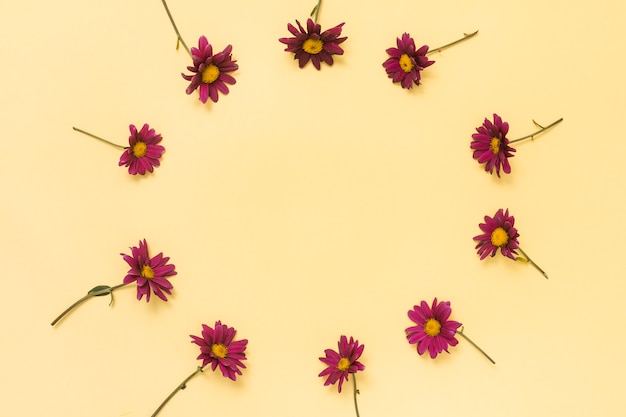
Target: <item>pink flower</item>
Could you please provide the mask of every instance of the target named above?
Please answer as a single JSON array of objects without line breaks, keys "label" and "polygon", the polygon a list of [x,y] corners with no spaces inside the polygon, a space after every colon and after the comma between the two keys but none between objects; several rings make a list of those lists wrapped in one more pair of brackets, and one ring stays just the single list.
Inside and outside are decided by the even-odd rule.
[{"label": "pink flower", "polygon": [[124,284],[129,284],[136,281],[137,285],[137,299],[140,301],[145,294],[148,303],[152,292],[166,302],[167,299],[164,293],[171,294],[172,284],[168,281],[167,277],[176,275],[175,265],[168,263],[170,257],[164,257],[162,252],[150,259],[148,252],[148,247],[145,239],[139,242],[139,247],[131,247],[132,256],[121,254],[131,268],[128,272],[123,281]]},{"label": "pink flower", "polygon": [[219,366],[223,376],[235,381],[237,375],[242,375],[240,368],[247,368],[241,361],[246,360],[245,351],[248,339],[233,341],[236,331],[234,328],[222,324],[220,320],[215,322],[215,329],[203,324],[202,337],[191,335],[192,341],[200,347],[201,352],[197,359],[202,360],[202,368],[210,364],[213,371]]},{"label": "pink flower", "polygon": [[509,145],[509,139],[505,137],[509,129],[509,124],[502,121],[501,117],[493,113],[494,122],[493,123],[486,118],[482,126],[476,128],[477,133],[472,135],[473,140],[470,146],[474,151],[472,156],[481,164],[485,164],[485,170],[492,174],[494,169],[498,177],[500,177],[500,168],[508,175],[511,171],[511,167],[507,159],[514,156],[515,149]]},{"label": "pink flower", "polygon": [[149,124],[144,124],[139,132],[132,123],[129,127],[131,134],[129,138],[129,145],[120,157],[119,166],[123,166],[128,167],[128,173],[134,175],[139,174],[144,175],[146,171],[153,172],[153,166],[160,166],[160,159],[165,149],[164,147],[158,144],[162,139],[161,134],[156,134],[154,129],[149,128]]},{"label": "pink flower", "polygon": [[425,301],[421,301],[420,306],[415,305],[413,309],[408,311],[408,317],[417,325],[409,327],[405,330],[407,339],[410,344],[417,344],[417,351],[421,355],[428,351],[433,359],[440,353],[444,351],[448,352],[448,345],[455,346],[459,343],[455,337],[457,329],[462,325],[459,322],[448,320],[451,314],[450,301],[438,303],[436,297],[430,307]]},{"label": "pink flower", "polygon": [[488,216],[484,216],[485,222],[478,225],[484,233],[473,238],[477,243],[476,247],[481,260],[485,259],[489,255],[494,256],[499,248],[503,255],[515,260],[517,254],[516,250],[519,249],[519,243],[517,239],[520,235],[514,226],[515,218],[509,215],[508,210],[499,209],[493,218]]},{"label": "pink flower", "polygon": [[346,335],[342,335],[338,343],[338,348],[339,352],[329,349],[325,350],[325,356],[318,359],[328,366],[318,375],[319,377],[328,376],[324,384],[325,386],[339,382],[338,387],[338,392],[341,392],[343,382],[348,380],[348,375],[364,370],[365,366],[358,360],[364,349],[364,345],[359,345],[358,340],[354,340],[351,336],[348,342]]},{"label": "pink flower", "polygon": [[228,73],[237,70],[238,66],[232,58],[232,46],[228,45],[223,51],[213,55],[213,49],[204,35],[199,38],[199,44],[198,48],[192,47],[191,52],[193,61],[193,65],[186,68],[193,73],[192,75],[181,74],[185,80],[190,81],[190,85],[186,88],[186,93],[190,94],[194,91],[199,88],[200,100],[205,104],[209,96],[213,102],[218,102],[218,92],[228,95],[229,91],[227,84],[235,84],[237,80]]},{"label": "pink flower", "polygon": [[414,39],[408,33],[404,33],[401,38],[397,38],[397,48],[388,48],[386,51],[390,56],[383,64],[388,76],[395,83],[401,82],[402,88],[409,89],[413,87],[413,84],[420,85],[421,71],[435,62],[428,59],[426,55],[429,47],[425,45],[416,50]]},{"label": "pink flower", "polygon": [[334,63],[332,55],[342,55],[344,51],[339,45],[345,41],[348,37],[340,37],[344,22],[321,33],[321,25],[316,23],[310,18],[307,21],[307,30],[296,20],[299,29],[288,23],[288,30],[295,36],[291,38],[280,38],[279,41],[287,45],[285,51],[294,53],[294,59],[299,59],[299,67],[302,68],[311,60],[316,69],[320,70],[321,60],[330,66]]}]

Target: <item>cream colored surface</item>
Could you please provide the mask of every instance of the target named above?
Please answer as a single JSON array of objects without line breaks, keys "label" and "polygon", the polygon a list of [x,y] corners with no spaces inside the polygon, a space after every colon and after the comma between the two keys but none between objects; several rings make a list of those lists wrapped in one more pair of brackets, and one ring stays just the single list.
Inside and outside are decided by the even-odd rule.
[{"label": "cream colored surface", "polygon": [[[305,20],[315,1],[170,1],[169,6],[189,46],[204,34],[218,51],[230,43],[240,66],[230,94],[206,106],[184,92],[187,84],[179,75],[191,61],[183,50],[175,51],[175,35],[159,0],[2,2],[1,153],[0,159],[2,298],[1,416],[146,416],[199,364],[188,334],[200,334],[201,324],[221,320],[249,339],[247,369],[236,383],[210,371],[195,377],[159,416],[354,416],[350,383],[340,395],[316,376],[324,368],[318,358],[345,333],[365,344],[365,372],[358,374],[360,416],[623,416],[625,321],[624,237],[626,225],[623,121],[625,108],[624,5],[614,1],[530,1],[510,3],[490,0],[434,2],[325,1],[319,21],[325,29],[345,21],[345,54],[331,67],[300,69],[277,39],[288,35],[286,23]],[[136,302],[134,287],[118,290],[111,309],[106,298],[91,299],[53,329],[49,323],[58,313],[97,284],[119,284],[128,269],[120,255],[145,237],[153,254],[163,251],[178,268],[170,302]],[[465,341],[434,360],[421,356],[405,341],[406,313],[415,303],[435,297],[452,302],[453,316],[498,363],[494,367]],[[533,132],[532,118],[545,125],[563,116],[565,122],[534,141],[518,146],[511,175],[499,179],[486,174],[470,155],[470,134],[495,111],[511,124],[511,139]],[[391,83],[383,69],[386,51],[405,30],[420,44],[442,45],[478,28],[480,35],[432,57],[437,63],[423,72],[423,85],[408,92]],[[479,262],[472,239],[483,216],[508,206],[520,231],[520,245],[551,275],[548,281],[530,267],[499,257]],[[124,144],[129,125],[146,122],[163,135],[167,152],[155,174],[136,178],[117,166],[119,151],[71,130],[73,125]]]}]

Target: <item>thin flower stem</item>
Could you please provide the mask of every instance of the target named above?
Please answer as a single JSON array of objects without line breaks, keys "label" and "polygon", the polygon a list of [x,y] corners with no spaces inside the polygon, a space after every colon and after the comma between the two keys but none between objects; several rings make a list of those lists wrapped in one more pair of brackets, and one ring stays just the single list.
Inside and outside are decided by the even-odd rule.
[{"label": "thin flower stem", "polygon": [[541,129],[529,135],[510,141],[509,140],[509,144],[510,144],[524,140],[529,138],[534,139],[534,135],[535,136],[551,128],[564,120],[561,118],[547,126],[544,127],[539,124],[535,121],[533,119],[533,123],[541,128]]},{"label": "thin flower stem", "polygon": [[466,340],[483,354],[491,363],[495,365],[495,361],[484,351],[468,337],[463,333],[464,328],[462,327],[461,326],[461,331],[457,330],[456,333],[463,337]]},{"label": "thin flower stem", "polygon": [[538,266],[519,246],[518,248],[525,258],[526,258],[525,261],[533,265],[538,271],[542,273],[545,278],[548,279],[548,276],[543,269]]},{"label": "thin flower stem", "polygon": [[311,15],[315,14],[314,18],[314,22],[317,23],[321,5],[322,0],[318,0],[318,2],[311,13]]},{"label": "thin flower stem", "polygon": [[456,44],[466,40],[469,39],[477,34],[478,34],[478,30],[474,32],[469,34],[464,34],[464,37],[459,39],[455,41],[440,47],[434,48],[430,50],[426,53],[426,55],[430,55],[432,53],[436,52],[440,52]]},{"label": "thin flower stem", "polygon": [[78,128],[74,127],[73,126],[73,130],[77,131],[93,138],[123,150],[128,148],[121,145],[116,144],[107,140],[97,136]]},{"label": "thin flower stem", "polygon": [[195,372],[189,375],[182,383],[178,385],[160,405],[156,410],[150,417],[155,417],[162,409],[174,396],[177,392],[186,388],[186,383],[196,375],[204,371],[202,366],[198,366]]},{"label": "thin flower stem", "polygon": [[[61,313],[61,314],[52,321],[51,326],[53,326],[60,320],[76,307],[84,302],[90,298],[100,296],[111,294],[111,298],[114,290],[122,287],[128,284],[120,284],[113,287],[103,286],[99,288],[90,290],[87,295],[78,300]],[[113,300],[112,297],[111,304]]]},{"label": "thin flower stem", "polygon": [[359,393],[358,388],[357,390],[356,374],[353,374],[352,376],[353,380],[354,394],[353,392],[354,399],[354,403],[356,414],[357,417],[360,417],[359,413],[357,400],[357,396]]},{"label": "thin flower stem", "polygon": [[184,41],[175,23],[167,4],[165,0],[162,0],[162,3],[165,9],[171,23],[176,33],[177,37],[177,48],[175,49],[178,49],[178,42],[183,45],[184,48],[190,56],[192,56],[190,51],[188,47]]}]

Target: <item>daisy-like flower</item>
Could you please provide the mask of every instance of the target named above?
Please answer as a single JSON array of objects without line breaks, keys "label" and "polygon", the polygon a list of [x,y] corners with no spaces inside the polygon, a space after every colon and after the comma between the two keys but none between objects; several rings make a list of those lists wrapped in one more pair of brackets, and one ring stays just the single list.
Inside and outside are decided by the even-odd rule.
[{"label": "daisy-like flower", "polygon": [[473,238],[478,243],[476,247],[481,260],[490,255],[493,257],[500,248],[502,255],[514,260],[516,259],[514,255],[517,255],[516,249],[519,249],[519,243],[517,239],[520,235],[514,226],[515,220],[514,216],[509,215],[509,210],[498,209],[494,217],[484,216],[485,223],[480,223],[479,226],[484,233]]},{"label": "daisy-like flower", "polygon": [[144,124],[139,132],[133,123],[129,127],[130,132],[129,145],[120,157],[119,166],[124,166],[128,168],[128,173],[134,175],[139,174],[143,175],[147,172],[153,172],[154,167],[160,166],[160,159],[166,148],[158,144],[163,140],[161,134],[156,134],[154,129],[150,128],[148,124]]},{"label": "daisy-like flower", "polygon": [[421,355],[428,351],[431,358],[434,358],[443,351],[448,352],[448,346],[456,346],[458,342],[455,335],[461,323],[449,319],[451,313],[450,302],[448,301],[438,303],[436,297],[430,307],[425,301],[421,301],[420,306],[415,305],[413,309],[408,311],[408,317],[417,325],[409,327],[405,330],[407,339],[410,344],[417,344],[417,351]]},{"label": "daisy-like flower", "polygon": [[359,345],[359,342],[352,337],[348,340],[346,336],[342,335],[338,343],[338,352],[328,348],[324,351],[326,356],[318,359],[328,366],[317,376],[321,377],[328,376],[324,384],[326,386],[334,384],[338,381],[338,392],[341,392],[343,382],[348,380],[348,375],[364,370],[365,366],[358,360],[362,354],[364,349],[364,345]]},{"label": "daisy-like flower", "polygon": [[513,143],[521,141],[526,139],[530,139],[561,122],[562,118],[545,127],[533,121],[541,129],[531,134],[511,141],[506,136],[509,130],[509,123],[503,122],[500,116],[494,113],[492,122],[486,117],[482,126],[476,128],[477,133],[472,134],[473,139],[469,147],[474,150],[473,157],[481,164],[485,164],[485,171],[493,174],[494,168],[498,177],[500,177],[500,170],[507,174],[511,173],[511,168],[507,158],[513,157],[516,149],[510,146]]},{"label": "daisy-like flower", "polygon": [[152,293],[163,300],[168,301],[164,293],[171,294],[172,284],[168,281],[167,277],[176,275],[175,265],[168,263],[170,257],[164,257],[162,253],[150,258],[148,251],[148,247],[145,239],[139,242],[139,247],[131,247],[131,255],[121,254],[131,268],[128,272],[123,281],[124,284],[137,283],[137,299],[140,301],[145,294],[147,303]]},{"label": "daisy-like flower", "polygon": [[394,83],[400,82],[402,87],[408,89],[412,88],[414,84],[419,86],[421,77],[420,72],[427,67],[435,63],[427,58],[428,46],[424,45],[417,49],[414,40],[408,33],[404,33],[401,38],[397,38],[397,48],[388,48],[386,51],[390,57],[383,63],[385,70]]},{"label": "daisy-like flower", "polygon": [[299,60],[299,67],[303,68],[310,60],[318,71],[320,69],[320,65],[322,61],[331,66],[334,63],[332,55],[342,55],[344,51],[339,45],[345,41],[348,37],[340,37],[344,22],[321,33],[321,25],[308,18],[306,31],[297,19],[296,21],[298,28],[289,23],[287,28],[295,37],[287,38],[280,38],[279,41],[287,46],[285,51],[294,53],[294,59]]},{"label": "daisy-like flower", "polygon": [[246,360],[245,351],[248,342],[247,339],[233,341],[237,330],[221,323],[221,321],[216,321],[214,329],[204,324],[202,324],[202,337],[191,335],[192,342],[199,346],[201,352],[197,359],[202,361],[202,368],[210,364],[213,371],[219,366],[220,370],[224,376],[236,381],[236,375],[242,375],[240,368],[247,368],[241,361]]},{"label": "daisy-like flower", "polygon": [[232,58],[232,46],[228,45],[223,51],[213,55],[213,48],[205,36],[199,38],[199,48],[191,47],[191,54],[193,61],[193,65],[186,68],[194,74],[189,75],[181,74],[185,80],[190,81],[190,85],[186,88],[186,93],[190,94],[197,89],[199,89],[199,97],[203,104],[210,98],[214,102],[218,101],[218,92],[225,94],[229,94],[229,87],[225,84],[236,84],[235,78],[228,73],[237,70],[238,66]]},{"label": "daisy-like flower", "polygon": [[202,373],[207,365],[211,364],[213,372],[219,366],[223,375],[235,381],[237,374],[242,374],[239,368],[246,368],[242,362],[246,357],[244,352],[248,341],[246,340],[233,341],[236,331],[235,329],[222,324],[221,321],[216,321],[214,329],[204,324],[203,323],[202,337],[191,335],[192,343],[196,343],[200,347],[201,353],[197,359],[202,359],[202,366],[198,366],[196,370],[188,376],[169,394],[152,415],[152,417],[156,417],[163,408],[174,396],[179,391],[187,388],[187,382],[200,373]]},{"label": "daisy-like flower", "polygon": [[[501,254],[513,260],[530,263],[547,279],[548,277],[544,270],[537,265],[521,248],[517,239],[520,235],[514,226],[515,220],[514,216],[510,215],[508,210],[499,209],[496,213],[494,217],[484,216],[485,222],[478,224],[483,233],[472,238],[478,242],[476,248],[481,260],[485,259],[488,256],[494,257],[500,248]],[[523,256],[516,256],[518,249]]]}]

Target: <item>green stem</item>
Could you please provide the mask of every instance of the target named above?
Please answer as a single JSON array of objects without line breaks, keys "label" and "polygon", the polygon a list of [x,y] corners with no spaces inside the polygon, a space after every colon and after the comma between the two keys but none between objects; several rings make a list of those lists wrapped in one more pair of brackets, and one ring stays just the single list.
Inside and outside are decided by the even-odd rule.
[{"label": "green stem", "polygon": [[125,147],[114,143],[100,137],[92,134],[81,129],[74,127],[73,126],[73,130],[77,131],[93,138],[123,150],[128,149],[128,147]]},{"label": "green stem", "polygon": [[491,363],[495,365],[495,361],[484,351],[468,337],[463,333],[464,328],[462,327],[461,326],[461,331],[457,330],[456,333],[463,337],[466,340],[483,354]]},{"label": "green stem", "polygon": [[478,30],[474,32],[469,34],[464,34],[464,37],[459,39],[455,41],[440,47],[434,48],[430,50],[425,54],[428,55],[435,52],[440,52],[456,44],[471,38],[471,37],[475,36],[478,32]]},{"label": "green stem", "polygon": [[531,264],[540,272],[541,272],[546,279],[548,279],[548,276],[543,269],[538,266],[519,246],[518,249],[526,259],[521,258],[517,258],[518,260],[522,260]]},{"label": "green stem", "polygon": [[203,367],[198,366],[195,372],[189,375],[182,383],[178,385],[160,405],[152,415],[151,417],[155,417],[162,409],[174,396],[177,392],[186,388],[186,383],[192,378],[199,373],[203,372]]},{"label": "green stem", "polygon": [[551,128],[564,120],[561,118],[546,127],[544,127],[540,125],[534,120],[533,119],[533,123],[541,128],[541,129],[529,135],[508,142],[510,144],[524,140],[529,138],[534,139],[534,135],[535,136]]},{"label": "green stem", "polygon": [[357,417],[360,417],[359,413],[357,400],[357,396],[359,393],[358,388],[357,390],[356,375],[357,374],[353,374],[352,376],[353,380],[354,394],[353,392],[354,403],[356,414]]},{"label": "green stem", "polygon": [[165,9],[171,23],[176,33],[177,37],[177,48],[175,49],[178,49],[178,42],[180,42],[189,55],[192,56],[190,51],[188,47],[184,41],[175,23],[167,4],[165,0],[162,0],[162,3]]},{"label": "green stem", "polygon": [[318,2],[317,4],[314,8],[311,13],[311,15],[315,14],[314,17],[314,22],[317,23],[321,5],[322,0],[318,0]]},{"label": "green stem", "polygon": [[122,287],[128,284],[120,284],[114,287],[104,286],[98,286],[91,290],[84,296],[75,302],[65,310],[58,316],[52,321],[51,326],[53,326],[60,320],[76,307],[84,302],[90,298],[98,296],[102,296],[106,295],[111,294],[111,301],[109,305],[113,304],[113,296],[112,294],[114,290]]}]

